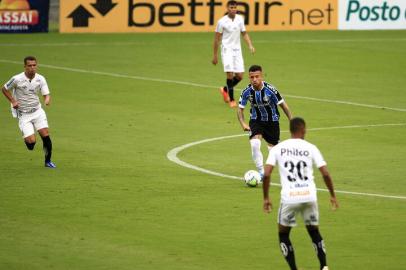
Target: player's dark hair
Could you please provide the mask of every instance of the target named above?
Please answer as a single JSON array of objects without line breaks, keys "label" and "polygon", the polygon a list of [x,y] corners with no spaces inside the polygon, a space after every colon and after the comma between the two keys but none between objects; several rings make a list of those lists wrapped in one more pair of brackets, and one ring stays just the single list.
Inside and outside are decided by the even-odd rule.
[{"label": "player's dark hair", "polygon": [[306,127],[306,125],[304,119],[299,117],[295,117],[290,120],[290,131],[292,134],[296,133]]},{"label": "player's dark hair", "polygon": [[253,65],[249,68],[249,72],[253,72],[260,71],[262,72],[262,67],[258,65]]},{"label": "player's dark hair", "polygon": [[36,57],[32,56],[26,56],[24,59],[24,64],[27,64],[27,61],[37,61]]},{"label": "player's dark hair", "polygon": [[238,4],[237,1],[233,0],[231,0],[227,2],[227,7],[237,5]]}]

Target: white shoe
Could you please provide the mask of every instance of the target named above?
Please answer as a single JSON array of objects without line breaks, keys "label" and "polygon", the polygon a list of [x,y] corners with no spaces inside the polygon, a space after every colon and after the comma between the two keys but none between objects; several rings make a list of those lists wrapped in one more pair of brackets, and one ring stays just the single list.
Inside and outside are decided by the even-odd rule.
[{"label": "white shoe", "polygon": [[328,267],[326,266],[324,266],[322,270],[328,270]]},{"label": "white shoe", "polygon": [[[263,183],[264,173],[259,172],[259,173],[261,177],[260,181],[259,182],[259,183]],[[328,270],[328,269],[327,268],[327,270]]]}]

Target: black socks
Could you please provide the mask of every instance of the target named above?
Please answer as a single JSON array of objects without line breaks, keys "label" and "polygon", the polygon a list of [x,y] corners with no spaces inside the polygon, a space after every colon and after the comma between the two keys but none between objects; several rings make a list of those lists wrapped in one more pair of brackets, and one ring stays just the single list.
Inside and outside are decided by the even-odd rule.
[{"label": "black socks", "polygon": [[233,86],[237,85],[241,80],[242,79],[238,79],[238,78],[234,76],[233,79]]},{"label": "black socks", "polygon": [[47,137],[41,137],[43,141],[43,147],[45,155],[45,162],[49,162],[51,161],[52,151],[52,144],[51,140],[49,136],[45,136]]},{"label": "black socks", "polygon": [[289,265],[291,270],[297,270],[294,253],[293,247],[290,241],[289,237],[289,233],[279,233],[279,238],[281,251]]},{"label": "black socks", "polygon": [[241,80],[234,76],[233,79],[227,79],[226,82],[226,86],[228,94],[230,98],[230,101],[233,101],[234,99],[234,86],[238,84]]},{"label": "black socks", "polygon": [[233,101],[234,99],[234,91],[233,86],[234,88],[233,84],[233,80],[229,79],[226,80],[227,87],[227,91],[230,98],[230,101]]},{"label": "black socks", "polygon": [[29,143],[25,141],[26,147],[27,145],[28,150],[33,150],[36,143],[35,142],[33,143]]},{"label": "black socks", "polygon": [[313,245],[316,252],[319,260],[320,262],[320,269],[327,265],[326,262],[326,253],[325,249],[324,242],[320,234],[318,229],[314,230],[308,230],[308,232],[309,234],[312,239]]}]

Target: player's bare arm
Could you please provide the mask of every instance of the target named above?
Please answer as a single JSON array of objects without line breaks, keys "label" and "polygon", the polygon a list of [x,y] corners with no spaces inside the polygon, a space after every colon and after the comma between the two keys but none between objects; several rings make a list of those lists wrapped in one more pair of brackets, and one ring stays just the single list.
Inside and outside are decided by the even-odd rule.
[{"label": "player's bare arm", "polygon": [[279,106],[280,106],[289,120],[293,119],[292,118],[292,114],[286,102],[282,102]]},{"label": "player's bare arm", "polygon": [[18,102],[14,99],[8,90],[3,86],[2,91],[4,95],[9,101],[12,105],[14,109],[17,109],[19,106]]},{"label": "player's bare arm", "polygon": [[250,38],[250,37],[247,32],[242,32],[243,39],[244,39],[248,46],[251,53],[253,54],[255,53],[255,49],[252,44],[252,42]]},{"label": "player's bare arm", "polygon": [[222,36],[222,34],[217,32],[215,34],[213,46],[213,55],[212,64],[215,65],[218,63],[218,48],[219,48]]},{"label": "player's bare arm", "polygon": [[333,183],[332,179],[326,166],[323,166],[319,168],[325,183],[329,191],[330,195],[330,200],[332,207],[333,210],[337,209],[339,206],[338,202],[335,195]]},{"label": "player's bare arm", "polygon": [[269,196],[269,188],[271,180],[271,174],[273,170],[273,166],[268,164],[266,164],[264,170],[264,175],[262,189],[263,187],[263,199],[264,197],[263,206],[264,212],[268,213],[272,211],[272,204],[271,200]]},{"label": "player's bare arm", "polygon": [[250,129],[249,125],[246,124],[244,117],[244,109],[242,108],[238,108],[237,112],[237,116],[241,126],[244,132],[245,131],[250,131]]},{"label": "player's bare arm", "polygon": [[44,101],[45,105],[49,106],[51,101],[51,99],[50,95],[44,95],[43,98],[44,96]]}]

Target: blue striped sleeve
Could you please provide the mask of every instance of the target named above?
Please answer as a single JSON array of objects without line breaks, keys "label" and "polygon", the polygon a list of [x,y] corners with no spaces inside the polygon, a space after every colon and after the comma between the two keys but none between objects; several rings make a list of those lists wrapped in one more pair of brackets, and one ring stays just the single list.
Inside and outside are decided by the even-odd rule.
[{"label": "blue striped sleeve", "polygon": [[246,88],[241,94],[239,101],[239,107],[241,108],[245,108],[245,106],[246,106],[248,102],[249,93],[249,91],[250,93],[249,88]]}]

